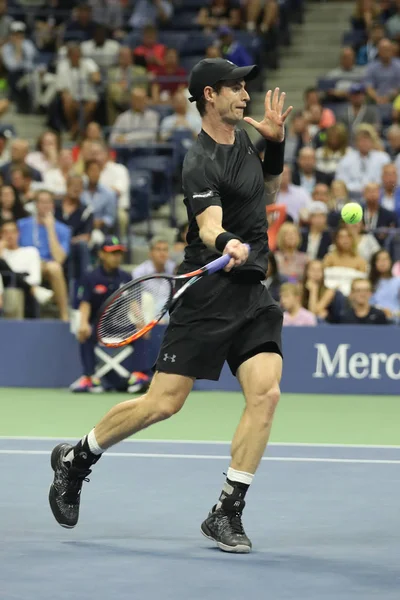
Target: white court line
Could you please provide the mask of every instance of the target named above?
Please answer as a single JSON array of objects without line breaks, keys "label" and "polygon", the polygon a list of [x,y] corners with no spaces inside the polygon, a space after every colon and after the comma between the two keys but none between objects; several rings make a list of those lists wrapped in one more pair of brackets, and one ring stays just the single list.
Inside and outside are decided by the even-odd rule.
[{"label": "white court line", "polygon": [[[298,457],[263,457],[261,461],[288,462],[313,463],[332,463],[355,464],[400,464],[400,460],[358,459]],[[152,453],[137,453],[115,452],[109,452],[105,457],[130,458],[146,458],[169,459],[176,459],[211,460],[230,460],[230,456],[191,454],[174,454]],[[11,455],[49,455],[51,451],[35,450],[0,450],[0,454]]]},{"label": "white court line", "polygon": [[[323,443],[307,443],[285,442],[270,442],[267,446],[276,447],[282,447],[326,448],[334,448],[387,449],[391,449],[400,450],[400,445],[380,445],[358,444],[345,444]],[[195,444],[202,445],[230,445],[231,441],[190,440],[177,440],[155,439],[127,439],[120,443],[173,444],[182,444],[191,445]],[[63,440],[67,441],[80,439],[75,436],[60,436],[56,437],[40,436],[0,436],[0,440],[39,441],[58,441]]]}]

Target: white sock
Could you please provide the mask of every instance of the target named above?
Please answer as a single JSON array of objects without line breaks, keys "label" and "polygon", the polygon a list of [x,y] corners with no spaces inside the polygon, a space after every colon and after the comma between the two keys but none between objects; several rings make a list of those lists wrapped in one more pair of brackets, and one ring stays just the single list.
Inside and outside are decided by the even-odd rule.
[{"label": "white sock", "polygon": [[99,445],[96,439],[95,432],[93,428],[88,435],[87,438],[88,443],[90,451],[95,455],[99,455],[103,453],[104,451]]},{"label": "white sock", "polygon": [[217,510],[221,507],[223,499],[233,494],[234,488],[229,482],[235,482],[244,484],[250,486],[253,480],[254,475],[246,472],[238,471],[229,467],[227,474],[227,479],[224,484],[221,495],[217,503],[216,508]]}]

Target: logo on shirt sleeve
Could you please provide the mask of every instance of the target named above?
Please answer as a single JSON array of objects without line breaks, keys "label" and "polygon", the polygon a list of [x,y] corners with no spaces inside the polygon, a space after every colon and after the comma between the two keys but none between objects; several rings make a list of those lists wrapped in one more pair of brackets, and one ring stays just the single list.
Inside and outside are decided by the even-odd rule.
[{"label": "logo on shirt sleeve", "polygon": [[192,195],[193,199],[198,198],[202,199],[206,198],[211,197],[215,194],[214,193],[212,190],[207,190],[207,191],[196,193]]}]

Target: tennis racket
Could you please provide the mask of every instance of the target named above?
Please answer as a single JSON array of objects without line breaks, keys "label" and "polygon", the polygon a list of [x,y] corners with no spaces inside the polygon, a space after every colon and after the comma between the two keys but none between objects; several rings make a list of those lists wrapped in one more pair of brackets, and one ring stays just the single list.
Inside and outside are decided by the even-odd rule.
[{"label": "tennis racket", "polygon": [[[226,254],[196,270],[186,274],[175,276],[160,274],[145,276],[129,282],[120,288],[107,299],[100,309],[97,324],[97,339],[103,346],[112,347],[120,347],[132,343],[148,333],[153,327],[163,319],[173,305],[191,285],[206,275],[212,274],[226,267],[231,259],[230,254]],[[177,289],[176,283],[186,281],[182,286]]]}]

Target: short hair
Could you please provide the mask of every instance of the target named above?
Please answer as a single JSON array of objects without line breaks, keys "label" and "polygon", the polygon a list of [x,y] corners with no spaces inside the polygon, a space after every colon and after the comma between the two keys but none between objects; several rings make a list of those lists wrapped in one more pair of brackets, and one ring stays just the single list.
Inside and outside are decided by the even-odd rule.
[{"label": "short hair", "polygon": [[54,196],[53,192],[47,189],[44,188],[40,188],[42,189],[37,190],[35,195],[35,199],[36,203],[38,201],[40,196],[44,194],[47,194],[53,202],[54,200]]},{"label": "short hair", "polygon": [[[205,98],[204,94],[197,100],[196,101],[196,107],[201,117],[203,117],[206,113],[206,108],[207,102]],[[218,95],[219,94],[224,84],[224,82],[218,82],[213,86],[212,86]]]},{"label": "short hair", "polygon": [[372,289],[372,285],[369,279],[365,278],[354,278],[351,284],[351,292],[353,292],[356,284],[361,282],[365,283],[366,281],[371,291]]},{"label": "short hair", "polygon": [[160,235],[156,235],[158,236],[153,236],[153,237],[150,241],[149,246],[150,250],[153,250],[156,245],[160,243],[163,243],[168,245],[168,247],[170,246],[170,242],[166,238],[166,236]]},{"label": "short hair", "polygon": [[291,293],[296,296],[299,297],[301,296],[301,288],[299,284],[291,283],[283,283],[280,289],[280,294],[287,292],[287,293]]}]

